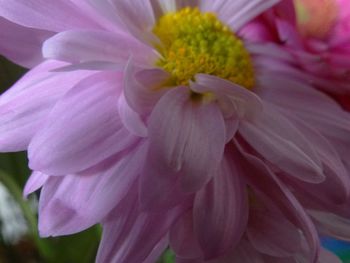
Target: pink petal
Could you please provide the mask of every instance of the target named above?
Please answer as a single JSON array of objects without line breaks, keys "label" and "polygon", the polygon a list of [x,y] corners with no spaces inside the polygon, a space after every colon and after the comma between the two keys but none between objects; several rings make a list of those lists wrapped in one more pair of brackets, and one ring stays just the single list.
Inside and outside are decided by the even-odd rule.
[{"label": "pink petal", "polygon": [[43,186],[49,177],[49,176],[40,172],[33,172],[26,183],[24,189],[23,194],[24,198],[27,198],[29,194],[33,193],[34,192]]},{"label": "pink petal", "polygon": [[326,177],[324,182],[313,186],[310,190],[310,184],[303,184],[303,190],[310,194],[314,195],[321,199],[326,199],[329,201],[336,203],[343,203],[347,201],[350,193],[350,179],[347,170],[342,161],[338,153],[330,143],[328,140],[327,140],[315,130],[310,127],[305,123],[301,121],[296,121],[298,128],[313,146],[320,158],[324,165],[324,173]]},{"label": "pink petal", "polygon": [[30,71],[11,88],[0,97],[0,147],[1,151],[16,151],[25,150],[33,136],[39,129],[54,105],[66,92],[83,79],[92,74],[92,72],[86,71],[82,71],[58,73],[53,73],[49,71],[65,64],[54,61],[46,61]]},{"label": "pink petal", "polygon": [[42,44],[47,38],[51,37],[53,33],[47,31],[39,30],[28,28],[23,27],[13,23],[0,17],[0,53],[9,59],[16,63],[29,68],[34,66],[40,63],[43,59],[41,49]]},{"label": "pink petal", "polygon": [[290,175],[307,182],[318,183],[322,182],[325,178],[322,169],[322,164],[312,146],[298,129],[285,117],[279,112],[277,108],[265,103],[265,108],[261,115],[254,120],[254,122],[242,122],[240,125],[239,132],[248,143],[259,153],[266,159],[286,172]]},{"label": "pink petal", "polygon": [[144,114],[146,115],[150,114],[153,109],[155,105],[161,97],[167,90],[166,88],[162,87],[162,84],[167,82],[170,77],[169,73],[166,72],[160,69],[143,69],[136,66],[133,57],[131,57],[125,69],[124,87],[124,91],[125,97],[130,107],[140,114]]},{"label": "pink petal", "polygon": [[155,246],[151,252],[148,256],[142,263],[153,263],[157,261],[168,246],[169,242],[168,240],[168,236],[167,235],[159,241]]},{"label": "pink petal", "polygon": [[249,240],[255,249],[262,253],[277,257],[288,257],[293,255],[300,250],[301,242],[299,231],[295,226],[282,215],[273,211],[261,211],[252,208],[251,212],[249,215],[249,223],[247,233]]},{"label": "pink petal", "polygon": [[103,31],[73,30],[59,33],[46,41],[43,46],[43,56],[47,58],[55,59],[75,63],[81,63],[90,61],[111,62],[123,65],[125,65],[129,58],[131,56],[135,57],[135,63],[146,65],[151,64],[155,59],[155,55],[152,50],[152,49],[136,41],[132,38],[123,33],[118,33],[116,32],[110,33]]},{"label": "pink petal", "polygon": [[[231,112],[234,108],[234,111],[230,114],[233,114],[240,119],[254,119],[255,115],[259,114],[263,108],[261,100],[252,92],[242,87],[231,82],[214,76],[203,74],[197,74],[195,78],[196,78],[196,82],[191,85],[191,88],[193,91],[201,93],[210,92],[214,93],[219,100],[219,102],[225,98],[230,100],[234,106],[233,108],[231,104]],[[228,108],[225,115],[229,116],[229,110]]]},{"label": "pink petal", "polygon": [[82,12],[71,1],[61,0],[50,1],[44,0],[14,0],[10,1],[6,0],[0,0],[0,16],[1,16],[13,22],[27,27],[59,32],[69,29],[98,28],[98,25],[91,19]]},{"label": "pink petal", "polygon": [[147,128],[145,124],[138,113],[137,113],[130,107],[125,98],[124,94],[121,94],[118,101],[118,107],[119,113],[121,120],[126,128],[130,131],[129,132],[137,136],[142,137],[146,137],[148,132],[147,133]]},{"label": "pink petal", "polygon": [[137,213],[135,203],[133,208],[130,212],[130,208],[123,210],[118,211],[118,208],[113,215],[112,213],[103,225],[104,229],[102,239],[97,257],[96,262],[111,262],[119,263],[142,262],[151,254],[153,250],[168,231],[173,222],[185,211],[182,207],[175,208],[166,213],[153,213],[149,214],[143,213]]},{"label": "pink petal", "polygon": [[158,158],[149,153],[148,152],[146,163],[143,169],[143,174],[140,179],[140,203],[142,211],[166,211],[175,206],[183,202],[187,199],[192,199],[193,194],[185,193],[182,191],[179,178],[181,177],[181,173],[169,171],[168,165],[159,162]]},{"label": "pink petal", "polygon": [[[265,73],[265,77],[260,77],[261,87],[257,91],[259,96],[288,111],[293,112],[293,115],[303,120],[315,129],[319,130],[324,135],[332,139],[336,139],[346,148],[350,147],[349,133],[350,121],[350,114],[341,109],[340,105],[326,95],[309,86],[297,81],[290,80],[286,81],[286,78],[282,78],[277,76],[271,76]],[[274,88],[278,84],[278,89]]]},{"label": "pink petal", "polygon": [[[306,213],[301,205],[290,191],[262,161],[244,151],[236,142],[235,144],[241,153],[236,152],[235,151],[236,158],[241,158],[240,164],[245,173],[250,185],[262,195],[263,194],[275,203],[287,218],[299,228],[301,229],[307,240],[310,248],[309,257],[310,262],[317,262],[319,251],[319,240],[317,232],[314,225]],[[240,157],[240,154],[244,155]]]},{"label": "pink petal", "polygon": [[102,72],[94,75],[81,82],[66,94],[53,109],[42,130],[36,134],[29,147],[29,151],[30,167],[35,170],[39,170],[49,174],[56,175],[74,173],[84,170],[123,150],[136,140],[124,127],[118,115],[118,110],[117,101],[121,91],[121,75],[116,72]]},{"label": "pink petal", "polygon": [[337,239],[348,241],[350,241],[350,228],[349,230],[350,219],[331,213],[322,211],[310,210],[308,212],[316,222],[319,227],[321,232],[327,236],[331,236]]},{"label": "pink petal", "polygon": [[248,2],[244,0],[227,1],[225,0],[201,0],[201,10],[209,12],[215,12],[219,17],[222,20],[231,27],[232,27],[234,31],[238,31],[245,24],[254,18],[262,13],[269,8],[278,3],[278,0],[251,0]]},{"label": "pink petal", "polygon": [[[123,31],[125,31],[125,27],[120,19],[114,10],[112,3],[110,1],[92,0],[86,0],[95,12],[99,14],[101,18],[105,19],[104,25],[106,26],[106,24],[109,25],[109,31],[114,31],[117,29]],[[80,0],[73,0],[75,1],[79,1],[80,3]]]},{"label": "pink petal", "polygon": [[[114,207],[120,203],[130,190],[141,171],[146,152],[144,145],[139,145],[138,148],[115,161],[115,163],[106,170],[102,164],[95,168],[97,171],[93,173],[85,173],[74,175],[68,175],[61,177],[50,179],[45,185],[41,194],[40,207],[40,221],[39,223],[41,235],[48,236],[66,235],[81,231],[97,223],[101,222]],[[57,209],[62,209],[69,212],[57,216]]]},{"label": "pink petal", "polygon": [[181,182],[185,191],[192,192],[197,190],[206,183],[217,169],[222,158],[225,144],[225,127],[223,117],[218,106],[213,103],[197,103],[190,100],[190,93],[185,87],[180,87],[171,90],[162,97],[155,107],[150,117],[149,126],[150,154],[161,163],[168,167],[170,173],[178,172],[182,172]]},{"label": "pink petal", "polygon": [[197,238],[194,233],[193,224],[193,214],[191,209],[179,219],[176,223],[171,229],[170,234],[170,244],[171,248],[178,257],[189,259],[194,258],[202,258],[203,254],[199,245]]},{"label": "pink petal", "polygon": [[200,1],[198,0],[151,0],[151,3],[154,11],[157,17],[170,12],[176,12],[176,11],[186,7],[194,7],[198,6]]},{"label": "pink petal", "polygon": [[243,238],[238,246],[232,248],[230,252],[226,255],[218,259],[206,262],[207,263],[230,263],[234,262],[245,263],[265,263],[261,254],[256,251],[248,241],[244,238]]},{"label": "pink petal", "polygon": [[194,202],[194,230],[198,238],[206,259],[214,258],[223,253],[230,247],[234,247],[240,240],[245,230],[248,216],[248,210],[247,195],[242,175],[234,164],[236,162],[225,158],[222,163],[220,168],[208,185],[197,193]]},{"label": "pink petal", "polygon": [[131,34],[136,38],[140,40],[145,43],[154,44],[157,40],[151,32],[155,24],[155,18],[152,7],[149,1],[135,0],[136,1],[122,0],[110,0],[110,1],[114,8],[114,12],[115,12]]}]

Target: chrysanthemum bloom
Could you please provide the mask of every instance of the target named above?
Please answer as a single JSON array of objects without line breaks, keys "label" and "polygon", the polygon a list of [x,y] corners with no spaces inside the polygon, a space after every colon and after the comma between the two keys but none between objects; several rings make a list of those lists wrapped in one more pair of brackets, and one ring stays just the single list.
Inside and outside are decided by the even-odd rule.
[{"label": "chrysanthemum bloom", "polygon": [[[349,97],[350,89],[350,2],[346,0],[287,0],[272,11],[258,18],[246,28],[246,34],[260,41],[264,41],[269,40],[281,46],[281,52],[287,51],[286,58],[293,57],[295,69],[294,75],[299,78],[305,79],[314,85],[337,97],[342,101],[344,97]],[[283,67],[279,70],[284,71]]]},{"label": "chrysanthemum bloom", "polygon": [[[44,60],[0,98],[0,145],[2,151],[15,151],[28,149],[30,166],[34,171],[27,184],[25,195],[41,187],[39,211],[39,229],[42,236],[61,235],[77,232],[97,223],[103,223],[103,236],[97,258],[97,262],[139,263],[153,262],[169,244],[180,262],[208,262],[212,263],[239,262],[338,262],[337,258],[320,249],[315,222],[326,231],[348,236],[343,230],[348,225],[346,208],[349,192],[348,169],[342,164],[346,157],[338,146],[350,144],[349,130],[350,118],[333,100],[302,82],[287,74],[279,75],[276,66],[280,62],[288,65],[276,46],[255,42],[241,34],[241,30],[254,18],[276,4],[278,0],[156,1],[99,0],[77,1],[0,0],[1,24],[12,41],[30,38],[33,46],[22,46],[23,53],[17,53],[11,42],[0,42],[1,50],[9,58],[29,65]],[[332,225],[323,214],[335,216],[345,224]]]}]

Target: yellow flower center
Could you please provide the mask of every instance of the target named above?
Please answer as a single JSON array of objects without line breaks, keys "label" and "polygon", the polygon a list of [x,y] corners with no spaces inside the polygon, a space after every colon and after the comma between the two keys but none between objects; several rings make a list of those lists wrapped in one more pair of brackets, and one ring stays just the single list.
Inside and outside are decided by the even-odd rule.
[{"label": "yellow flower center", "polygon": [[253,68],[249,54],[245,48],[243,42],[225,25],[212,13],[202,13],[196,8],[187,7],[176,12],[171,12],[161,17],[153,29],[153,33],[160,38],[161,44],[156,46],[162,57],[156,64],[171,74],[173,82],[177,85],[187,85],[190,80],[194,80],[195,74],[200,73],[214,75],[229,80],[246,88],[251,89],[255,82]]},{"label": "yellow flower center", "polygon": [[295,3],[297,16],[299,31],[305,36],[317,38],[321,39],[326,37],[333,27],[336,22],[339,10],[336,0],[295,0]]}]

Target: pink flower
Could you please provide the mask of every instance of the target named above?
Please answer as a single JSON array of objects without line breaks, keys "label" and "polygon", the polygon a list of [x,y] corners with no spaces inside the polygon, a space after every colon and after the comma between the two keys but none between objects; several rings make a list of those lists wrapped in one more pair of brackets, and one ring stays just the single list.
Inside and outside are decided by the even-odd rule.
[{"label": "pink flower", "polygon": [[[317,228],[342,238],[350,238],[346,230],[349,216],[347,210],[349,191],[348,162],[350,115],[341,109],[335,101],[294,77],[293,58],[285,55],[276,45],[251,41],[241,29],[256,17],[276,4],[278,0],[257,0],[147,1],[143,0],[77,1],[0,0],[0,25],[12,41],[29,38],[33,45],[12,47],[11,42],[0,42],[0,49],[6,56],[25,65],[41,62],[0,98],[0,150],[5,151],[28,150],[29,166],[34,171],[25,188],[25,195],[41,188],[39,211],[39,229],[42,236],[64,235],[80,231],[98,223],[103,223],[104,232],[97,258],[98,262],[152,263],[169,244],[176,254],[179,262],[206,262],[210,263],[239,262],[337,262],[336,258],[320,249]],[[337,218],[336,225],[329,224],[328,217]]]},{"label": "pink flower", "polygon": [[[339,96],[349,95],[350,87],[349,83],[350,79],[349,63],[350,57],[350,1],[342,0],[286,0],[269,12],[264,14],[251,23],[243,30],[246,37],[259,41],[270,41],[275,43],[280,46],[282,52],[287,52],[286,57],[292,56],[294,60],[294,76],[305,80],[335,96]],[[295,8],[298,12],[293,16]],[[255,32],[261,32],[256,35]]]}]

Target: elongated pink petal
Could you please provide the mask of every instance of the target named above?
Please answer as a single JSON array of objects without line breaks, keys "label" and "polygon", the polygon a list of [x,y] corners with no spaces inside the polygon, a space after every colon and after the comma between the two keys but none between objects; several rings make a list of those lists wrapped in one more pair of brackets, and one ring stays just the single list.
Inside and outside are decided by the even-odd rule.
[{"label": "elongated pink petal", "polygon": [[45,171],[46,173],[56,175],[74,173],[84,170],[117,153],[128,147],[131,143],[135,142],[136,137],[132,136],[124,127],[118,115],[117,99],[121,92],[121,74],[114,72],[102,72],[94,75],[81,82],[67,93],[53,109],[50,115],[42,130],[37,133],[29,147],[29,152],[30,166],[35,170]]},{"label": "elongated pink petal", "polygon": [[140,179],[140,202],[141,210],[146,211],[165,211],[181,203],[187,199],[191,199],[193,195],[192,193],[184,193],[179,182],[181,177],[181,173],[175,171],[169,171],[169,168],[166,164],[159,162],[158,158],[149,153],[148,153],[147,157],[146,164],[143,170],[143,174]]},{"label": "elongated pink petal", "polygon": [[162,15],[171,12],[176,12],[176,11],[186,7],[195,7],[199,5],[200,0],[151,0],[152,7],[157,18]]},{"label": "elongated pink petal", "polygon": [[181,182],[184,189],[190,192],[195,191],[204,185],[210,178],[216,170],[222,158],[225,144],[225,129],[223,117],[218,106],[213,103],[198,103],[191,101],[189,92],[186,88],[180,87],[171,90],[161,98],[155,107],[150,117],[149,126],[150,154],[154,156],[161,163],[168,167],[170,173],[178,172],[182,172]]},{"label": "elongated pink petal", "polygon": [[166,213],[153,213],[149,214],[143,213],[137,213],[137,209],[135,206],[131,211],[126,214],[125,211],[120,211],[116,210],[115,215],[111,214],[109,218],[103,225],[104,228],[103,235],[97,257],[96,262],[101,263],[119,263],[142,262],[151,254],[154,247],[164,236],[169,230],[169,228],[180,215],[185,212],[183,207],[178,207],[171,210]]},{"label": "elongated pink petal", "polygon": [[56,103],[66,92],[83,79],[92,74],[92,72],[86,71],[81,71],[58,73],[54,73],[49,71],[66,64],[54,61],[46,61],[30,71],[12,87],[0,97],[0,149],[3,151],[16,151],[25,150],[28,146],[29,142],[42,125],[50,111]]},{"label": "elongated pink petal", "polygon": [[124,91],[125,97],[130,107],[140,114],[144,114],[149,115],[158,101],[168,90],[160,86],[170,78],[170,74],[160,69],[143,69],[136,66],[132,56],[126,66],[125,70],[124,87]]},{"label": "elongated pink petal", "polygon": [[[251,185],[262,194],[266,195],[269,198],[274,201],[274,202],[289,220],[301,229],[307,240],[310,250],[308,254],[310,262],[315,263],[317,262],[319,254],[319,240],[317,232],[314,225],[306,213],[301,205],[290,191],[263,162],[252,155],[245,152],[237,142],[235,142],[235,146],[239,149],[240,153],[236,151],[234,155],[241,159],[240,165],[242,165],[242,169],[246,172],[246,177]],[[243,156],[239,157],[241,153]]]},{"label": "elongated pink petal", "polygon": [[78,9],[79,8],[70,1],[60,0],[15,0],[11,1],[5,0],[0,0],[0,16],[1,16],[15,23],[32,28],[34,28],[58,32],[69,29],[88,28],[98,28],[99,26],[91,19]]},{"label": "elongated pink petal", "polygon": [[230,250],[228,254],[220,258],[205,262],[208,263],[230,263],[234,262],[245,263],[268,263],[263,260],[262,253],[261,255],[258,251],[254,249],[250,243],[245,239],[247,238],[242,238],[241,242],[235,247]]},{"label": "elongated pink petal", "polygon": [[152,50],[152,49],[140,43],[123,33],[87,30],[73,30],[59,33],[46,41],[43,46],[43,56],[47,58],[60,60],[75,63],[80,63],[92,61],[109,62],[125,65],[129,58],[131,56],[135,57],[135,63],[146,65],[150,64],[155,60],[155,55]]},{"label": "elongated pink petal", "polygon": [[135,0],[136,1],[120,0],[110,0],[110,3],[112,3],[115,12],[128,30],[134,37],[138,39],[147,44],[154,44],[157,40],[151,32],[155,24],[155,17],[153,11],[152,6],[149,1]]},{"label": "elongated pink petal", "polygon": [[301,240],[299,230],[289,221],[282,215],[279,214],[274,211],[266,211],[252,208],[252,209],[249,215],[249,222],[247,231],[247,235],[253,247],[261,253],[277,257],[290,257],[300,250],[301,246]]},{"label": "elongated pink petal", "polygon": [[264,110],[261,115],[252,122],[243,122],[240,124],[239,131],[245,140],[258,152],[266,159],[291,175],[299,179],[307,182],[320,183],[325,179],[322,168],[322,163],[312,147],[312,146],[304,136],[288,119],[278,112],[278,110],[265,102]]},{"label": "elongated pink petal", "polygon": [[[307,85],[297,81],[289,80],[288,81],[283,78],[269,74],[265,74],[259,77],[261,85],[257,92],[259,96],[266,100],[287,110],[292,112],[307,123],[312,127],[320,131],[324,135],[339,142],[339,147],[338,144],[336,149],[346,154],[350,144],[349,136],[350,118],[350,114],[341,109],[340,105],[326,95]],[[278,89],[274,88],[278,84]]]},{"label": "elongated pink petal", "polygon": [[41,51],[41,47],[43,42],[48,38],[52,36],[52,32],[28,28],[20,26],[5,19],[0,16],[0,53],[4,56],[18,64],[30,68],[40,63],[43,59]]},{"label": "elongated pink petal", "polygon": [[242,87],[231,82],[211,75],[203,74],[197,74],[195,78],[196,78],[196,82],[191,85],[191,89],[197,92],[201,93],[210,92],[214,93],[219,100],[219,102],[226,98],[230,99],[233,106],[228,106],[226,111],[224,111],[225,117],[229,117],[230,107],[231,109],[231,115],[234,114],[237,118],[242,119],[242,118],[252,120],[258,114],[262,111],[263,108],[261,100],[252,92]]},{"label": "elongated pink petal", "polygon": [[23,195],[26,199],[28,196],[28,195],[34,192],[43,186],[49,177],[49,176],[40,172],[33,172],[26,183],[26,184],[23,191]]},{"label": "elongated pink petal", "polygon": [[348,199],[350,191],[350,179],[348,175],[348,172],[338,153],[334,148],[329,141],[318,132],[310,127],[305,123],[299,120],[295,120],[296,125],[297,123],[298,128],[313,146],[320,158],[323,163],[324,169],[324,173],[326,177],[324,182],[315,185],[310,189],[310,184],[303,184],[303,191],[309,194],[316,196],[321,199],[326,199],[329,201],[340,204],[346,202]]},{"label": "elongated pink petal", "polygon": [[151,252],[148,256],[142,263],[153,263],[157,261],[160,257],[164,251],[165,251],[169,244],[168,237],[168,235],[167,235],[161,239],[158,243],[159,244],[156,244]]},{"label": "elongated pink petal", "polygon": [[194,229],[206,259],[214,258],[225,252],[228,248],[233,247],[239,242],[245,230],[248,216],[248,208],[247,195],[243,179],[244,177],[235,166],[231,159],[225,158],[222,163],[220,168],[206,187],[199,191],[196,195],[194,202]]},{"label": "elongated pink petal", "polygon": [[248,22],[268,9],[278,2],[278,0],[251,0],[248,2],[244,0],[229,1],[223,0],[202,0],[201,3],[201,10],[210,12],[214,12],[218,14],[219,18],[232,27],[234,31],[237,31]]},{"label": "elongated pink petal", "polygon": [[328,236],[331,236],[335,238],[347,241],[350,241],[350,231],[348,226],[349,226],[350,221],[349,219],[332,213],[320,211],[313,210],[309,210],[308,212],[317,223],[319,226],[322,233]]},{"label": "elongated pink petal", "polygon": [[193,258],[203,258],[203,253],[199,245],[197,238],[194,233],[193,224],[193,219],[192,210],[190,210],[179,219],[174,226],[170,229],[170,244],[171,248],[175,253],[177,257],[186,258],[188,259]]},{"label": "elongated pink petal", "polygon": [[196,236],[195,235],[193,227],[193,213],[191,209],[179,219],[176,223],[171,229],[170,234],[170,244],[171,248],[175,253],[177,257],[189,259],[194,258],[203,258],[203,253],[200,247]]},{"label": "elongated pink petal", "polygon": [[[96,167],[97,172],[91,173],[85,173],[74,175],[68,175],[54,179],[50,179],[45,185],[41,194],[41,200],[39,225],[41,235],[48,236],[66,235],[81,231],[93,225],[102,221],[113,208],[119,204],[129,191],[140,173],[145,157],[146,149],[143,145],[139,145],[138,149],[132,151],[115,162],[115,164],[103,171],[104,165],[100,164],[100,170]],[[57,208],[61,208],[65,211],[70,211],[70,213],[63,213],[57,217]]]},{"label": "elongated pink petal", "polygon": [[118,107],[119,113],[121,120],[126,128],[133,134],[140,137],[146,137],[148,132],[147,133],[147,128],[144,122],[141,118],[141,116],[132,109],[127,102],[125,98],[124,94],[121,94],[118,101]]}]

